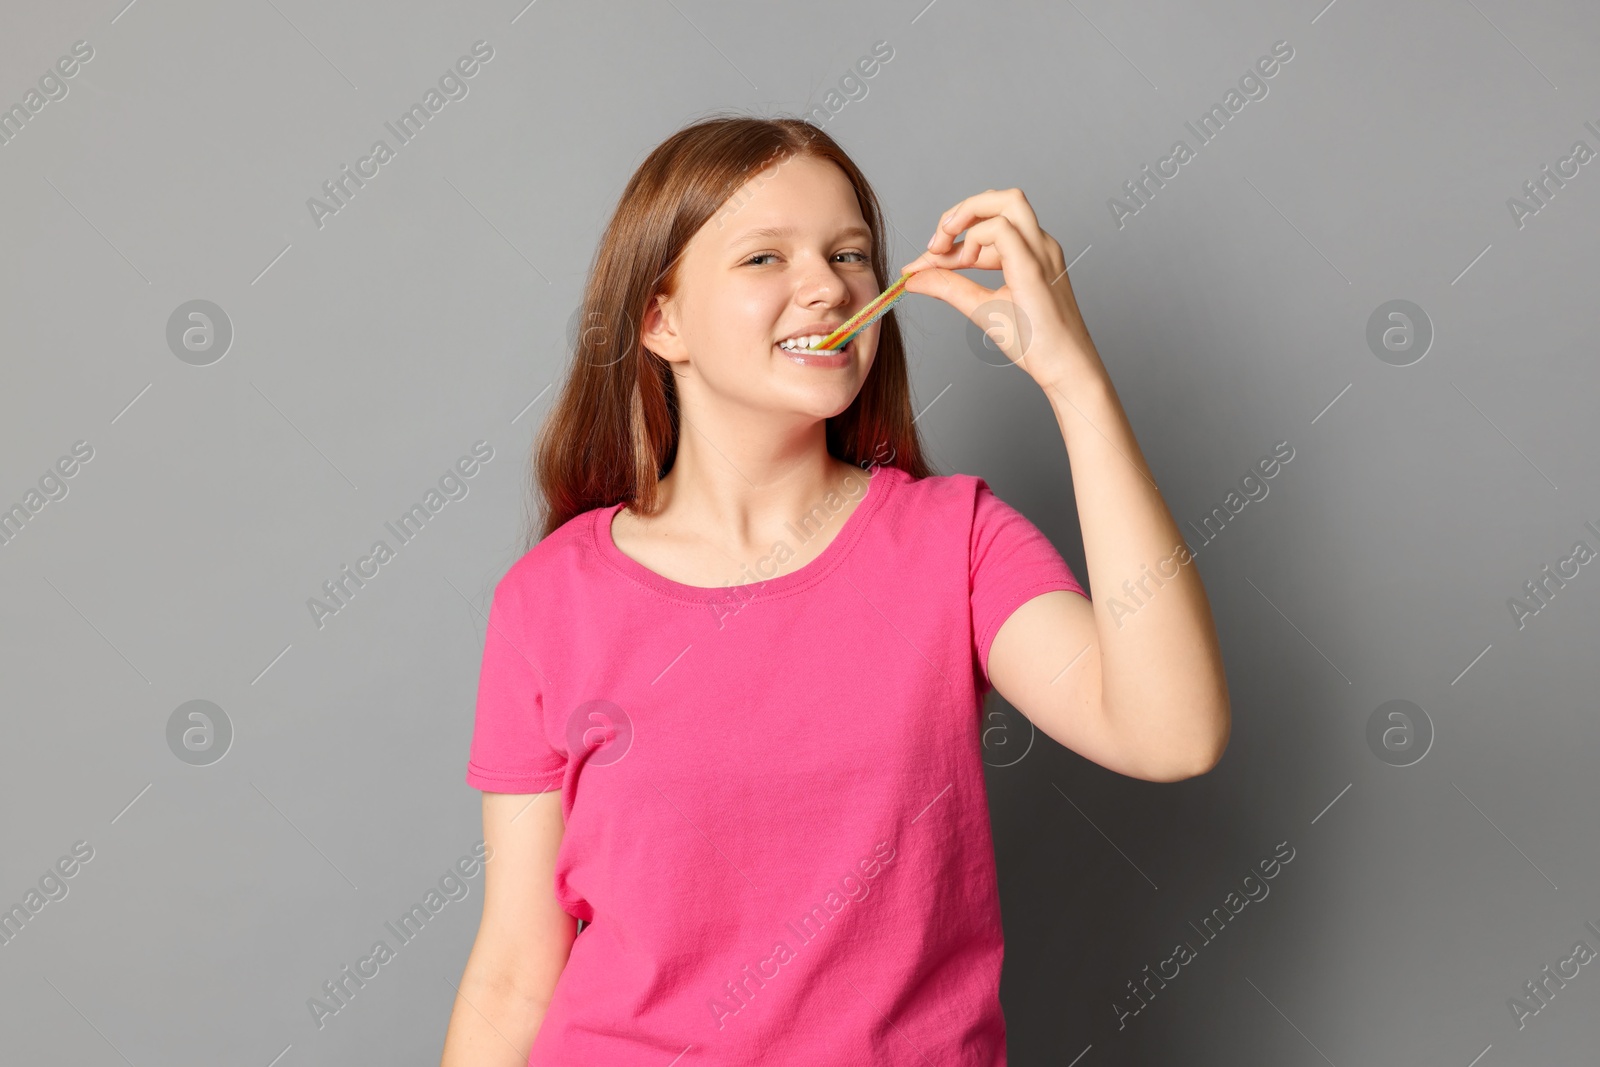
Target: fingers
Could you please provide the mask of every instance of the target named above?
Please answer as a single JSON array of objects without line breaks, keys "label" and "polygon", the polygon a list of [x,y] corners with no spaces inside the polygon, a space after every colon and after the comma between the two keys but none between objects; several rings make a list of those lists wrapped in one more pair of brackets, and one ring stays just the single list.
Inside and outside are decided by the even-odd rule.
[{"label": "fingers", "polygon": [[913,273],[917,270],[938,267],[950,270],[969,269],[1001,270],[1000,252],[991,245],[984,243],[981,235],[974,236],[970,231],[966,239],[955,243],[950,251],[938,253],[926,251],[904,269],[902,273]]},{"label": "fingers", "polygon": [[1041,229],[1036,215],[1025,194],[1018,187],[999,191],[991,189],[960,201],[943,216],[928,246],[930,251],[943,252],[953,248],[955,236],[978,220],[995,217],[1008,219],[1040,262],[1049,265],[1052,261],[1050,246],[1054,241]]},{"label": "fingers", "polygon": [[936,261],[938,257],[933,253],[925,252],[900,268],[900,274],[914,274],[937,265]]},{"label": "fingers", "polygon": [[931,296],[944,301],[969,318],[973,310],[994,297],[994,292],[963,276],[942,268],[933,267],[914,274],[907,284],[907,291]]},{"label": "fingers", "polygon": [[917,270],[935,266],[948,270],[971,269],[1004,270],[1008,282],[1048,281],[1042,277],[1044,267],[1008,217],[996,216],[976,223],[968,227],[965,240],[954,243],[949,251],[926,251],[903,269],[902,273],[913,273]]},{"label": "fingers", "polygon": [[951,208],[941,219],[929,248],[935,251],[946,251],[956,235],[979,219],[997,216],[1007,216],[1019,230],[1038,229],[1038,222],[1030,203],[1019,188],[1000,191],[991,189],[964,199]]}]

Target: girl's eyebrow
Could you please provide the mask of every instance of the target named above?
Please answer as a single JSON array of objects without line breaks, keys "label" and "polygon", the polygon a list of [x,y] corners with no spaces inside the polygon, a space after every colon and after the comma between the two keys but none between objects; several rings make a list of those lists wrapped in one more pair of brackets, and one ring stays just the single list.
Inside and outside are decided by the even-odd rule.
[{"label": "girl's eyebrow", "polygon": [[[797,233],[796,228],[791,226],[776,226],[751,229],[739,235],[733,243],[737,244],[756,239],[790,237]],[[843,229],[836,235],[838,238],[855,237],[870,239],[871,233],[869,229],[863,226],[855,225]]]}]

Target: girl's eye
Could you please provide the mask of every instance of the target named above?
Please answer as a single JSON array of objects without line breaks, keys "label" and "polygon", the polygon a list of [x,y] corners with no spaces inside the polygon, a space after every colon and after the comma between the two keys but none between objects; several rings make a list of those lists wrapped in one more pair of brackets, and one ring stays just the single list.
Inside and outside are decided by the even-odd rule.
[{"label": "girl's eye", "polygon": [[[759,253],[752,256],[745,261],[746,265],[754,265],[757,260],[768,258],[775,258],[777,254],[773,253]],[[867,258],[866,254],[858,251],[848,251],[835,254],[838,255],[851,256],[858,257],[856,262],[867,262]]]}]

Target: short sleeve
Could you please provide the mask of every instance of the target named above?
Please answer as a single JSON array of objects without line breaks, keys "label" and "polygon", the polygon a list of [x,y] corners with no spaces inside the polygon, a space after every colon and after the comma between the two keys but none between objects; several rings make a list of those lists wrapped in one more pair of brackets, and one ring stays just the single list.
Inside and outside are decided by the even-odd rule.
[{"label": "short sleeve", "polygon": [[1069,590],[1088,597],[1063,558],[1046,536],[1022,514],[998,498],[983,479],[977,478],[969,558],[973,637],[977,671],[985,693],[992,687],[987,670],[988,653],[1000,628],[1015,610],[1033,597],[1054,590]]},{"label": "short sleeve", "polygon": [[470,786],[487,792],[538,793],[560,789],[565,768],[565,756],[551,745],[545,732],[542,677],[530,636],[528,606],[518,588],[509,579],[502,579],[495,592],[488,617],[466,780]]}]

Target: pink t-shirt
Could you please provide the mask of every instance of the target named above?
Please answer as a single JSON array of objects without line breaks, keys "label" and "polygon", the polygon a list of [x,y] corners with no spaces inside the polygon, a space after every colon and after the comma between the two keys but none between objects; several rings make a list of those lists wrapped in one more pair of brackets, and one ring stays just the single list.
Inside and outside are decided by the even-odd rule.
[{"label": "pink t-shirt", "polygon": [[[1005,1025],[998,994],[1004,945],[979,733],[989,648],[1001,624],[1022,603],[1049,590],[1084,591],[1044,534],[973,475],[913,477],[893,466],[852,475],[847,493],[866,496],[842,525],[792,527],[767,556],[750,562],[751,584],[712,589],[672,582],[620,552],[609,531],[620,504],[582,512],[534,546],[498,582],[490,611],[466,782],[486,792],[531,793],[558,790],[566,827],[554,869],[554,894],[568,913],[583,921],[529,1057],[530,1065],[887,1065],[1004,1066]],[[801,541],[838,532],[811,562],[768,578]],[[830,494],[818,516],[841,512],[847,499]]]}]

